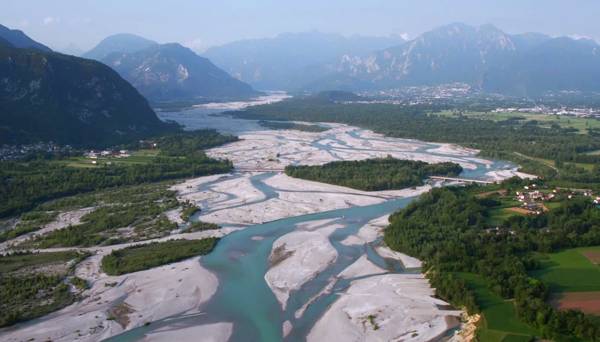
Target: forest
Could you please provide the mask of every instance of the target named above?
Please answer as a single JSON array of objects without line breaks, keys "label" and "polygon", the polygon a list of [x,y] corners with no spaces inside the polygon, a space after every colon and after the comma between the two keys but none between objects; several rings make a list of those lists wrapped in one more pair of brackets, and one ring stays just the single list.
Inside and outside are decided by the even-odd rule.
[{"label": "forest", "polygon": [[[600,187],[600,155],[591,153],[600,150],[600,136],[593,130],[588,130],[587,134],[580,134],[572,129],[555,125],[548,127],[541,127],[538,122],[532,121],[506,120],[498,122],[463,116],[451,117],[432,114],[445,110],[463,110],[449,105],[418,105],[408,106],[385,104],[336,103],[317,97],[301,97],[267,105],[251,107],[239,112],[230,112],[231,115],[242,118],[262,120],[287,120],[317,122],[335,122],[348,124],[370,129],[392,137],[409,138],[432,142],[453,143],[481,150],[483,156],[509,160],[519,163],[525,171],[535,173],[547,179],[553,179],[564,185],[586,187]],[[579,163],[595,164],[591,169],[582,168]],[[548,161],[556,166],[549,165],[540,160]]]},{"label": "forest", "polygon": [[371,159],[359,161],[339,161],[317,166],[298,166],[290,165],[285,168],[285,172],[288,176],[331,184],[343,186],[365,191],[372,191],[391,190],[423,185],[426,178],[430,176],[458,176],[462,171],[462,167],[457,164],[448,162],[435,164],[430,164],[421,161],[401,160],[388,157],[377,159]]},{"label": "forest", "polygon": [[[474,186],[468,188],[445,188],[435,189],[390,217],[390,225],[386,228],[384,240],[391,248],[424,260],[426,270],[438,295],[456,305],[465,307],[471,312],[478,312],[479,308],[472,289],[456,274],[463,272],[480,275],[489,285],[489,290],[505,299],[513,299],[516,311],[520,320],[534,327],[546,338],[563,340],[563,336],[572,336],[589,341],[600,341],[600,319],[573,310],[557,311],[547,302],[549,293],[547,285],[529,275],[541,265],[535,254],[554,252],[573,247],[600,245],[600,210],[588,199],[577,199],[562,202],[558,207],[540,215],[508,218],[497,227],[491,227],[486,223],[491,214],[490,209],[496,205],[493,200],[476,196],[487,189]],[[509,192],[522,187],[524,181],[512,179],[502,184]],[[496,191],[498,186],[491,186],[490,190]]]},{"label": "forest", "polygon": [[257,123],[262,126],[270,129],[277,130],[295,130],[309,132],[322,132],[328,130],[328,128],[317,125],[313,125],[297,123],[290,122],[270,121],[261,120]]},{"label": "forest", "polygon": [[57,157],[38,158],[22,161],[7,161],[0,163],[0,218],[11,216],[27,211],[44,202],[58,198],[113,187],[148,183],[164,180],[208,175],[229,172],[233,166],[230,162],[211,159],[204,154],[203,149],[237,140],[236,137],[222,135],[212,130],[191,131],[155,138],[161,152],[147,164],[132,164],[126,165],[118,164],[99,166],[94,168],[72,167],[55,161]]},{"label": "forest", "polygon": [[102,259],[101,265],[104,272],[110,275],[118,275],[140,271],[155,267],[180,261],[195,256],[204,255],[211,252],[218,242],[218,238],[209,238],[200,240],[172,240],[164,242],[158,242],[142,245],[137,245],[114,251]]}]

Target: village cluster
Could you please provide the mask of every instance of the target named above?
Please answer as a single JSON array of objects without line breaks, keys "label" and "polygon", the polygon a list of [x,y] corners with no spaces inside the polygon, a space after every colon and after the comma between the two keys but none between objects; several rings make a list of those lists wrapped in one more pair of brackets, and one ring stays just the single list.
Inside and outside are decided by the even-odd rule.
[{"label": "village cluster", "polygon": [[89,159],[90,159],[92,164],[97,164],[99,158],[127,158],[131,156],[131,155],[128,150],[110,150],[96,151],[92,150],[87,152],[83,155]]},{"label": "village cluster", "polygon": [[593,190],[583,189],[574,189],[556,188],[552,190],[544,189],[540,189],[536,183],[528,186],[524,186],[523,191],[515,191],[515,199],[521,203],[521,208],[516,208],[520,212],[531,215],[539,215],[549,210],[546,204],[551,201],[558,201],[574,199],[579,196],[583,196],[588,198],[600,208],[600,194],[594,194]]}]

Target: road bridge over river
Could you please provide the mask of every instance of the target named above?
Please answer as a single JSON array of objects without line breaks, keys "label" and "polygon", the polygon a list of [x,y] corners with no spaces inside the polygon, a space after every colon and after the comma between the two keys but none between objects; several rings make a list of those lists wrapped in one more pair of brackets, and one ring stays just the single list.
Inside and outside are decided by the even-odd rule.
[{"label": "road bridge over river", "polygon": [[432,176],[428,177],[433,180],[450,181],[468,183],[481,184],[486,185],[493,184],[496,182],[490,181],[479,180],[463,178],[452,177]]}]

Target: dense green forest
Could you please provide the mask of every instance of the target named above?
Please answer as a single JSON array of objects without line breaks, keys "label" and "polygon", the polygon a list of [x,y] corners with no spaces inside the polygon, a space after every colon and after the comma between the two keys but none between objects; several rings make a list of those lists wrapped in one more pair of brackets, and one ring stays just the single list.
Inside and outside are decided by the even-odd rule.
[{"label": "dense green forest", "polygon": [[[425,261],[425,268],[440,296],[456,305],[465,306],[471,312],[477,312],[479,308],[473,291],[462,278],[455,275],[460,271],[480,275],[489,285],[490,290],[501,297],[514,300],[515,309],[520,320],[536,328],[544,337],[562,340],[563,336],[575,336],[584,340],[600,341],[600,319],[575,311],[557,311],[547,303],[549,292],[545,284],[529,275],[541,265],[535,253],[547,253],[573,247],[600,245],[600,211],[589,198],[564,201],[556,208],[537,216],[511,216],[499,225],[492,227],[488,224],[492,209],[499,204],[493,199],[476,196],[487,189],[496,191],[499,187],[493,186],[486,188],[445,188],[435,189],[390,217],[390,226],[385,231],[384,241],[392,248]],[[502,184],[511,194],[516,189],[522,189],[523,181],[512,179]]]},{"label": "dense green forest", "polygon": [[[72,273],[74,265],[85,258],[87,254],[75,252],[54,252],[41,254],[25,253],[17,253],[0,257],[0,327],[6,326],[45,315],[50,312],[57,310],[73,302],[75,295],[69,291],[69,286],[65,280],[68,274]],[[71,267],[66,266],[69,262],[73,262]]]},{"label": "dense green forest", "polygon": [[295,130],[309,132],[322,132],[328,130],[328,128],[317,125],[302,124],[298,123],[287,122],[273,121],[268,121],[262,120],[258,122],[262,126],[270,129],[279,130]]},{"label": "dense green forest", "polygon": [[[482,150],[483,156],[505,159],[517,162],[527,171],[540,175],[547,179],[556,179],[567,185],[589,186],[591,184],[600,184],[600,155],[587,153],[600,150],[600,135],[591,130],[586,134],[581,134],[576,130],[555,125],[548,127],[542,127],[535,121],[504,120],[499,122],[467,117],[451,117],[431,114],[440,111],[454,108],[448,105],[440,106],[424,105],[406,106],[386,104],[344,104],[327,101],[317,97],[291,99],[278,103],[248,108],[242,111],[229,113],[237,117],[262,120],[293,120],[313,122],[336,122],[349,124],[371,129],[377,132],[394,137],[419,139],[425,141],[455,143]],[[579,163],[595,164],[591,169],[582,167]],[[556,163],[556,167],[540,161],[540,159]]]},{"label": "dense green forest", "polygon": [[43,202],[62,197],[113,187],[147,183],[170,179],[225,173],[231,170],[232,164],[228,161],[219,161],[207,157],[202,150],[211,147],[237,140],[236,137],[221,135],[212,129],[199,131],[178,133],[161,137],[155,139],[160,151],[150,162],[143,164],[118,164],[99,166],[94,168],[84,167],[72,167],[56,161],[56,157],[46,158],[37,158],[25,161],[9,161],[0,163],[0,218],[18,214],[31,209]]},{"label": "dense green forest", "polygon": [[167,264],[183,260],[195,256],[207,254],[211,252],[218,242],[218,238],[208,238],[200,240],[174,240],[134,246],[114,251],[103,258],[101,263],[103,271],[110,275],[118,275],[135,272]]},{"label": "dense green forest", "polygon": [[458,176],[462,171],[462,167],[457,164],[448,162],[446,163],[430,164],[420,161],[400,160],[389,157],[385,158],[356,161],[339,161],[317,166],[296,166],[290,165],[285,168],[285,173],[292,177],[338,185],[366,191],[374,191],[398,189],[422,185],[425,179],[430,176]]}]

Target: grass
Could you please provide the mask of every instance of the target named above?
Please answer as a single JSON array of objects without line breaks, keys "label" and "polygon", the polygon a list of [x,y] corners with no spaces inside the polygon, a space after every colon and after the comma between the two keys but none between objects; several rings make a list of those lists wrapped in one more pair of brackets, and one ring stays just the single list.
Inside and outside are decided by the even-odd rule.
[{"label": "grass", "polygon": [[104,271],[110,275],[118,275],[140,271],[180,261],[195,256],[208,254],[212,251],[218,241],[217,237],[198,240],[173,240],[164,242],[133,246],[123,249],[113,251],[110,255],[104,256],[101,263]]},{"label": "grass", "polygon": [[[549,127],[553,124],[556,124],[564,128],[570,128],[578,130],[580,134],[587,134],[589,128],[596,128],[600,129],[600,120],[588,118],[581,118],[569,116],[565,116],[542,114],[529,113],[511,112],[496,113],[474,112],[465,112],[463,116],[480,119],[496,121],[503,121],[516,118],[524,118],[522,122],[533,121],[538,121],[541,127]],[[457,114],[451,111],[443,111],[435,114],[442,116],[453,117],[459,116]]]},{"label": "grass", "polygon": [[456,275],[466,281],[468,285],[474,292],[484,320],[478,329],[478,333],[481,341],[488,341],[492,342],[499,341],[530,341],[532,337],[539,334],[535,329],[519,321],[512,301],[508,301],[495,294],[489,289],[486,281],[481,277],[475,274],[469,273],[457,273]]},{"label": "grass", "polygon": [[505,196],[496,195],[487,196],[501,203],[500,204],[490,209],[488,212],[487,224],[492,227],[500,226],[507,219],[512,216],[522,215],[515,212],[509,210],[509,208],[518,207],[522,204],[513,198],[513,194],[508,194]]},{"label": "grass", "polygon": [[592,247],[569,249],[558,253],[546,254],[541,257],[542,268],[532,272],[532,276],[539,279],[549,286],[551,292],[575,292],[600,291],[600,266],[594,265],[581,253],[585,251],[600,251],[600,246],[596,247]]}]

